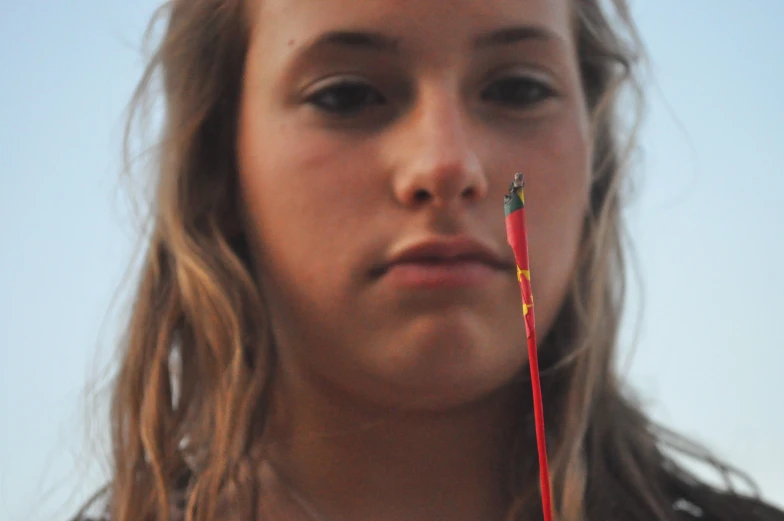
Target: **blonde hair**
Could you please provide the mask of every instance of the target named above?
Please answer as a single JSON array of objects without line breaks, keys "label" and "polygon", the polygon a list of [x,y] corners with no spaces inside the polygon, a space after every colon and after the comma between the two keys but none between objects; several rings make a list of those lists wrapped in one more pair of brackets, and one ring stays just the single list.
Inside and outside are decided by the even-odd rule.
[{"label": "blonde hair", "polygon": [[[107,517],[113,521],[167,521],[179,515],[190,521],[216,520],[216,505],[230,487],[232,506],[245,519],[254,519],[256,484],[250,460],[266,424],[274,353],[266,320],[265,304],[252,274],[246,239],[236,211],[239,199],[235,147],[240,91],[250,29],[244,0],[172,0],[157,13],[156,20],[166,20],[166,28],[136,91],[129,120],[128,140],[158,78],[162,81],[165,118],[158,154],[149,242],[121,352],[120,368],[114,384],[111,414],[113,476],[103,493]],[[548,419],[556,508],[559,520],[676,520],[673,502],[682,498],[725,520],[741,500],[699,483],[663,453],[662,444],[683,448],[705,461],[712,459],[654,426],[624,394],[613,367],[624,294],[625,277],[622,210],[627,154],[633,149],[634,137],[616,118],[622,92],[640,92],[636,75],[643,51],[625,1],[575,0],[575,27],[582,81],[594,128],[593,181],[577,273],[564,306],[542,346],[543,381]],[[540,515],[535,464],[531,460],[534,438],[524,419],[511,460],[509,492],[514,499],[509,519]]]}]

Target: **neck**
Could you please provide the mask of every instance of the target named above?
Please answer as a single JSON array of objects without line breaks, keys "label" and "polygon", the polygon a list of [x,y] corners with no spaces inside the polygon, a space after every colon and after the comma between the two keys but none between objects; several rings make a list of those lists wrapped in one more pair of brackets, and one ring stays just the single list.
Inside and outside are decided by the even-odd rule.
[{"label": "neck", "polygon": [[512,410],[516,410],[513,389],[502,390],[474,403],[445,411],[400,411],[362,406],[309,385],[278,380],[266,443],[269,464],[284,490],[298,502],[299,518],[314,521],[348,521],[372,519],[379,521],[422,521],[435,519],[496,521],[503,518],[509,503],[505,492],[508,461],[514,428]]}]

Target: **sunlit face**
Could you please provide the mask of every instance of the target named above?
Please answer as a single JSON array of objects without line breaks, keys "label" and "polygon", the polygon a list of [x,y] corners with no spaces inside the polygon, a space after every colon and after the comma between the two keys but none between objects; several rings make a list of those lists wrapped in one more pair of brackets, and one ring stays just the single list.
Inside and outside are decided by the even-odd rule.
[{"label": "sunlit face", "polygon": [[505,234],[503,197],[515,172],[525,172],[530,251],[539,337],[545,334],[562,302],[574,265],[588,193],[590,148],[587,119],[573,40],[569,0],[263,0],[255,11],[242,100],[238,150],[242,193],[262,289],[270,306],[276,344],[285,373],[372,403],[394,406],[445,407],[476,400],[509,382],[526,361],[520,290]]}]

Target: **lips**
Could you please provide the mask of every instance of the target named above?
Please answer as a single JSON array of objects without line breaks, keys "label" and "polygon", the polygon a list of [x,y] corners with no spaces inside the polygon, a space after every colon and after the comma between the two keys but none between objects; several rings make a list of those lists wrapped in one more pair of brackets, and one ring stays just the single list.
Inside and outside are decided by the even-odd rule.
[{"label": "lips", "polygon": [[427,238],[403,246],[391,255],[389,261],[378,271],[378,275],[387,278],[397,285],[420,288],[455,287],[475,286],[489,283],[492,277],[497,277],[500,272],[507,272],[514,269],[513,262],[509,262],[487,245],[468,236],[428,237]]}]

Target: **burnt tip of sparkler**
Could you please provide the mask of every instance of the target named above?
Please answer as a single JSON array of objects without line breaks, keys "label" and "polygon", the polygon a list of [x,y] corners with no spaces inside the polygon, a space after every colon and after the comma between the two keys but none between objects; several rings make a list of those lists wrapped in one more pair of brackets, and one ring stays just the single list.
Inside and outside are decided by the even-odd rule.
[{"label": "burnt tip of sparkler", "polygon": [[504,197],[505,204],[511,201],[520,198],[515,194],[523,188],[525,183],[523,173],[516,173],[514,176],[514,180],[510,184],[508,193]]}]

